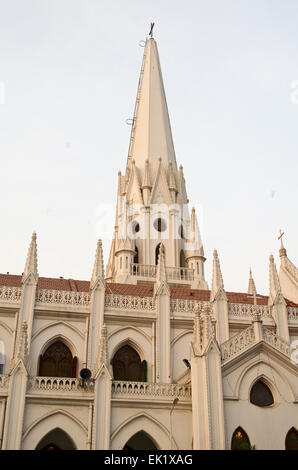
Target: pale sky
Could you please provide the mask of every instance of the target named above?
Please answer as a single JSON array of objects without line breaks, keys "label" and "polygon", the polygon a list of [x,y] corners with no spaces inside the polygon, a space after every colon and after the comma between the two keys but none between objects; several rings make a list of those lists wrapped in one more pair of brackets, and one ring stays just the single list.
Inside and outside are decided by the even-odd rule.
[{"label": "pale sky", "polygon": [[[154,35],[158,45],[178,164],[183,164],[190,205],[199,205],[202,209],[198,217],[206,255],[206,277],[210,286],[213,248],[218,250],[226,291],[247,291],[249,267],[252,268],[258,292],[268,294],[268,256],[273,253],[279,267],[279,228],[285,231],[284,243],[290,259],[298,265],[297,177],[298,171],[298,97],[291,86],[298,86],[298,2],[294,0],[162,0],[108,0],[0,0],[0,104],[1,220],[0,273],[22,274],[32,231],[37,231],[40,276],[90,279],[97,240],[104,233],[104,254],[106,263],[113,231],[118,169],[125,170],[130,132],[130,128],[125,122],[133,113],[143,51],[139,44],[148,34],[151,21],[155,21]],[[110,227],[101,227],[101,205],[112,206]]]}]

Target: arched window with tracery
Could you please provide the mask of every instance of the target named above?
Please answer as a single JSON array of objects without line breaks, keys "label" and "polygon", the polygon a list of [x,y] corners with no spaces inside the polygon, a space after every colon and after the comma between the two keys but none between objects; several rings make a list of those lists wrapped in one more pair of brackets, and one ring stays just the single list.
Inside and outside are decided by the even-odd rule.
[{"label": "arched window with tracery", "polygon": [[238,427],[234,432],[232,437],[231,446],[231,450],[250,450],[251,446],[250,441],[246,432],[240,427]]},{"label": "arched window with tracery", "polygon": [[129,345],[125,345],[116,352],[112,361],[113,371],[114,380],[129,381],[140,381],[142,382],[147,380],[147,365],[146,361],[142,361],[139,355],[136,350]]},{"label": "arched window with tracery", "polygon": [[5,360],[5,348],[4,343],[1,339],[0,342],[0,374],[4,374]]},{"label": "arched window with tracery", "polygon": [[46,350],[43,355],[40,356],[39,367],[39,376],[56,377],[76,377],[77,362],[77,358],[72,356],[72,354],[70,350],[62,341],[58,340],[49,346]]},{"label": "arched window with tracery", "polygon": [[298,450],[298,431],[293,426],[288,432],[286,436],[285,443],[285,449],[288,450]]},{"label": "arched window with tracery", "polygon": [[274,404],[274,399],[271,391],[269,387],[265,384],[263,380],[259,380],[252,386],[250,394],[250,402],[255,405],[258,406],[263,407],[270,406]]}]

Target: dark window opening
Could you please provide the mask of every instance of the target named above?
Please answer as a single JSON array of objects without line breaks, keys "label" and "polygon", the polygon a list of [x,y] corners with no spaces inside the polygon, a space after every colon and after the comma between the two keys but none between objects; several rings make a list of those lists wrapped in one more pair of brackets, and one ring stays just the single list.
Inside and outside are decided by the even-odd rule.
[{"label": "dark window opening", "polygon": [[39,369],[39,376],[56,377],[70,377],[68,378],[76,377],[77,362],[77,358],[72,356],[72,354],[68,347],[61,341],[57,341],[49,346],[43,355],[40,356]]},{"label": "dark window opening", "polygon": [[134,435],[128,440],[123,449],[124,450],[132,451],[137,450],[158,450],[157,446],[155,444],[153,441],[144,431],[140,431]]},{"label": "dark window opening", "polygon": [[250,442],[248,436],[244,430],[240,427],[238,427],[234,432],[232,438],[231,446],[231,450],[250,450],[251,448]]},{"label": "dark window opening", "polygon": [[159,232],[164,232],[166,229],[166,221],[165,223],[164,219],[159,218],[155,220],[153,225],[154,225],[155,230],[157,230]]},{"label": "dark window opening", "polygon": [[142,362],[138,353],[129,345],[125,345],[116,352],[112,361],[113,372],[114,380],[127,381],[138,381],[145,382],[147,379],[147,365],[146,360]]},{"label": "dark window opening", "polygon": [[256,406],[265,407],[274,404],[274,400],[271,391],[267,385],[261,380],[258,380],[253,386],[250,393],[250,402],[256,405]]},{"label": "dark window opening", "polygon": [[286,436],[285,445],[285,449],[288,450],[298,450],[298,432],[293,426],[288,432]]}]

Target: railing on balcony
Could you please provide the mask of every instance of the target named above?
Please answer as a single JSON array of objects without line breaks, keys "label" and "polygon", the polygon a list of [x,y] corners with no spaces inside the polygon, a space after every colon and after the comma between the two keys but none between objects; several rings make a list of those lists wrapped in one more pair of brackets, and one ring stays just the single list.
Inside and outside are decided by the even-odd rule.
[{"label": "railing on balcony", "polygon": [[256,309],[259,314],[262,318],[272,318],[270,310],[268,306],[266,305],[259,305],[255,306],[251,304],[233,303],[229,303],[228,305],[229,313],[229,317],[232,318],[252,318],[254,314]]},{"label": "railing on balcony", "polygon": [[267,328],[263,328],[263,337],[264,341],[279,351],[288,356],[290,355],[290,347],[289,343],[283,340],[276,334]]},{"label": "railing on balcony", "polygon": [[146,398],[150,399],[157,398],[171,399],[176,397],[182,400],[186,400],[186,401],[191,399],[191,386],[182,384],[167,384],[161,383],[139,382],[117,381],[112,381],[112,398],[130,397],[137,398]]},{"label": "railing on balcony", "polygon": [[78,378],[49,377],[48,377],[37,376],[35,377],[30,377],[29,382],[28,391],[34,393],[42,393],[47,392],[51,393],[53,392],[57,393],[64,392],[72,392],[81,393],[87,390],[81,386],[81,380]]},{"label": "railing on balcony", "polygon": [[[180,267],[166,267],[168,281],[194,281],[194,270],[190,268]],[[156,278],[156,265],[146,265],[135,263],[131,263],[130,270],[130,275],[147,278]]]},{"label": "railing on balcony", "polygon": [[255,343],[254,327],[252,325],[233,337],[228,340],[221,345],[222,357],[222,362],[224,363],[230,360],[230,359],[251,346],[251,345]]}]

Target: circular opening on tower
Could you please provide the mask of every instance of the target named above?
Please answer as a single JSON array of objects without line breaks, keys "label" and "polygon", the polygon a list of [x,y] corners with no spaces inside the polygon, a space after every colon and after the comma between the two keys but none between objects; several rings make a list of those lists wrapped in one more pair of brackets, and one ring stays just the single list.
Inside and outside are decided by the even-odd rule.
[{"label": "circular opening on tower", "polygon": [[157,230],[159,232],[164,232],[166,229],[167,228],[165,220],[161,218],[159,218],[155,220],[153,225],[156,231]]}]

